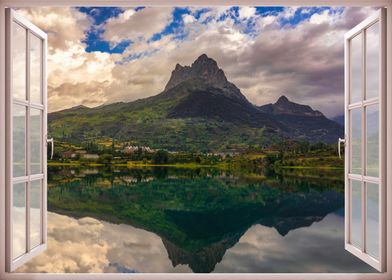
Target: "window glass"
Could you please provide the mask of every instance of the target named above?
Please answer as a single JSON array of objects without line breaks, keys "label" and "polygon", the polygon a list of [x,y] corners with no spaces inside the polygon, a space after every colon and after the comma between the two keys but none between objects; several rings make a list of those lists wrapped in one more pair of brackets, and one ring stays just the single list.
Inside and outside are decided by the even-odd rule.
[{"label": "window glass", "polygon": [[351,93],[350,102],[353,103],[358,102],[362,100],[361,89],[361,84],[362,76],[361,78],[362,64],[362,34],[359,34],[351,40],[351,47],[350,49],[351,53],[351,57],[350,61],[351,69],[350,68],[351,74]]},{"label": "window glass", "polygon": [[31,102],[36,103],[42,103],[41,91],[42,85],[42,72],[41,68],[42,56],[42,43],[41,39],[30,33],[29,39],[30,43],[29,49],[30,47],[30,98]]},{"label": "window glass", "polygon": [[362,219],[362,193],[361,182],[352,180],[354,181],[351,181],[351,197],[352,201],[351,214],[351,243],[356,246],[356,247],[361,248]]},{"label": "window glass", "polygon": [[26,176],[26,144],[25,146],[26,138],[26,107],[24,106],[14,104],[13,107],[13,177]]},{"label": "window glass", "polygon": [[12,27],[13,36],[12,45],[12,94],[14,98],[22,99],[25,100],[26,98],[26,40],[27,42],[26,35],[26,30],[15,22],[13,22]]},{"label": "window glass", "polygon": [[380,48],[379,27],[379,23],[377,22],[366,30],[366,99],[377,97],[379,93],[379,77],[380,79],[379,70],[379,52]]},{"label": "window glass", "polygon": [[362,170],[362,108],[357,108],[350,111],[351,133],[351,168],[350,172],[356,174],[361,174]]},{"label": "window glass", "polygon": [[378,104],[376,105],[368,106],[366,109],[366,143],[367,147],[366,152],[367,150],[366,165],[366,175],[368,176],[379,177],[379,108]]},{"label": "window glass", "polygon": [[29,196],[30,202],[30,249],[31,249],[41,244],[41,190],[42,180],[36,180],[31,182],[30,187],[30,192]]},{"label": "window glass", "polygon": [[26,194],[25,183],[21,183],[13,185],[12,201],[13,199],[12,218],[12,258],[15,259],[22,255],[26,252]]},{"label": "window glass", "polygon": [[377,259],[379,258],[379,198],[379,186],[376,184],[366,183],[366,252]]},{"label": "window glass", "polygon": [[31,174],[42,173],[41,162],[41,151],[42,147],[41,142],[42,137],[41,136],[41,125],[42,121],[41,114],[41,110],[31,108],[30,111],[30,136],[29,134],[30,140],[30,170]]}]

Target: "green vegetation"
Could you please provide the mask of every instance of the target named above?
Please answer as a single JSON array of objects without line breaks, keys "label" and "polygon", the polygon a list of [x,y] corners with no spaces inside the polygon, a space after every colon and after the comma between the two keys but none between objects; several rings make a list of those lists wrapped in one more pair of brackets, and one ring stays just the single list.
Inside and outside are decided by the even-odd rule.
[{"label": "green vegetation", "polygon": [[162,150],[158,150],[153,156],[152,162],[156,165],[163,164],[167,164],[169,161],[169,153],[166,151]]},{"label": "green vegetation", "polygon": [[103,141],[88,141],[78,145],[62,142],[57,143],[55,155],[53,161],[49,161],[49,165],[56,166],[62,165],[67,166],[101,166],[105,165],[124,166],[169,166],[181,168],[215,167],[223,170],[234,169],[259,170],[263,170],[267,173],[274,172],[283,168],[312,168],[343,169],[344,165],[344,160],[338,159],[336,146],[322,143],[316,143],[312,144],[305,142],[286,140],[263,149],[256,146],[249,146],[243,149],[239,149],[234,152],[222,153],[178,152],[171,152],[163,149],[155,150],[148,147],[129,146],[128,142],[123,143],[112,139],[106,139]]},{"label": "green vegetation", "polygon": [[[51,136],[63,142],[79,145],[85,142],[104,142],[108,139],[115,137],[119,142],[128,142],[132,145],[146,146],[156,149],[164,149],[172,151],[187,151],[210,152],[214,150],[229,150],[233,145],[238,146],[259,145],[264,142],[269,142],[264,137],[264,129],[251,127],[212,119],[207,120],[202,118],[167,118],[168,113],[181,99],[188,97],[185,92],[169,98],[156,97],[152,99],[146,99],[130,103],[115,103],[96,110],[92,113],[86,108],[71,109],[63,112],[57,112],[49,115],[48,130]],[[89,146],[89,151],[94,151],[95,143]]]}]

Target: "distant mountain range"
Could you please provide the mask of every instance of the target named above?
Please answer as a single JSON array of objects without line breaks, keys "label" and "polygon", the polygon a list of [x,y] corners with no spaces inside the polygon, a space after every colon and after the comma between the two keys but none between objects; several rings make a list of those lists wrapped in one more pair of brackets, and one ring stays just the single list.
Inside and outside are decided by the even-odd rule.
[{"label": "distant mountain range", "polygon": [[343,126],[344,126],[345,120],[345,119],[344,115],[339,115],[337,116],[332,119],[332,120]]},{"label": "distant mountain range", "polygon": [[151,97],[126,103],[122,102],[91,108],[80,106],[48,114],[49,134],[57,139],[75,143],[79,143],[85,140],[110,137],[119,141],[165,149],[187,151],[224,151],[252,145],[267,145],[286,138],[317,142],[335,143],[337,139],[343,135],[343,129],[342,125],[325,117],[321,112],[313,110],[310,106],[298,104],[290,101],[285,96],[281,96],[276,103],[258,107],[249,102],[237,86],[228,81],[223,70],[219,68],[216,61],[203,54],[195,60],[191,66],[182,66],[177,64],[163,92]]}]

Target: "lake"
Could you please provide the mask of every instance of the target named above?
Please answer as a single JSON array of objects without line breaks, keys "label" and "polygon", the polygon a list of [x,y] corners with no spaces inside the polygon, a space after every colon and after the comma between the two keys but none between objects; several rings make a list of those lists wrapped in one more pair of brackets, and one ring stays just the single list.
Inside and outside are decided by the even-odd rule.
[{"label": "lake", "polygon": [[197,168],[187,169],[163,167],[128,168],[124,167],[48,167],[48,250],[20,268],[17,272],[65,272],[172,273],[208,273],[327,272],[375,272],[373,269],[344,250],[344,183],[342,170],[314,169],[285,169],[278,172],[270,172],[239,170],[221,170],[213,168]]}]

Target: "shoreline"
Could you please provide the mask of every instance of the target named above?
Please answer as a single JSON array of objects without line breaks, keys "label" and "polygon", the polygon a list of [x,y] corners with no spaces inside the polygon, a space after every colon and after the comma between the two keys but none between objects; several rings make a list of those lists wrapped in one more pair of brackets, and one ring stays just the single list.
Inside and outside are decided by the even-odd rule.
[{"label": "shoreline", "polygon": [[[81,167],[99,167],[112,166],[117,167],[140,168],[157,167],[180,168],[186,169],[207,168],[214,168],[224,170],[230,169],[230,164],[224,163],[213,165],[202,164],[192,163],[183,163],[161,164],[144,163],[134,162],[130,161],[126,163],[115,163],[105,164],[92,162],[88,163],[76,162],[55,162],[51,161],[53,162],[48,162],[47,166],[52,166],[56,167],[57,166],[62,167],[60,166]],[[335,170],[344,170],[344,167],[328,166],[281,166],[278,168],[285,169],[315,169],[320,170],[318,169]]]}]

